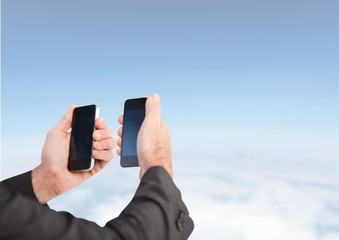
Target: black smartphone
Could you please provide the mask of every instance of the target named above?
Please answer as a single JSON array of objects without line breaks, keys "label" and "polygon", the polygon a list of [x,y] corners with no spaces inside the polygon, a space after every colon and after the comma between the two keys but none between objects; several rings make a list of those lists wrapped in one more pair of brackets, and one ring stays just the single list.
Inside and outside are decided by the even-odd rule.
[{"label": "black smartphone", "polygon": [[95,105],[89,105],[85,106],[74,108],[73,115],[71,133],[69,152],[68,167],[68,171],[88,171],[92,169],[94,165],[94,160],[92,156],[93,150],[93,133],[95,129],[95,121],[99,116],[99,108]]},{"label": "black smartphone", "polygon": [[122,167],[132,167],[139,166],[138,162],[137,151],[137,138],[139,130],[144,120],[145,116],[145,110],[146,98],[138,98],[136,99],[129,99],[125,101],[124,108],[123,128],[122,135],[121,156],[120,163]]}]

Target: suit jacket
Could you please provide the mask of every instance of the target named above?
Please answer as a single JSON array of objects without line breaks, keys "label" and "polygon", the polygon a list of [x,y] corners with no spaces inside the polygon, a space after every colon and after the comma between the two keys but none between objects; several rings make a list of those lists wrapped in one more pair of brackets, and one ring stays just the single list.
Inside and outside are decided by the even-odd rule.
[{"label": "suit jacket", "polygon": [[0,240],[14,239],[17,240],[21,239],[44,240],[52,239],[59,240],[69,239],[74,240],[96,240],[145,239],[149,240],[176,239],[187,239],[193,230],[193,222],[189,215],[188,210],[183,201],[180,192],[166,171],[166,170],[160,167],[153,167],[147,171],[142,179],[134,196],[131,201],[118,217],[108,222],[103,228],[96,224],[96,223],[75,217],[68,213],[64,212],[57,212],[39,204],[33,191],[30,172],[8,179],[0,183]]}]

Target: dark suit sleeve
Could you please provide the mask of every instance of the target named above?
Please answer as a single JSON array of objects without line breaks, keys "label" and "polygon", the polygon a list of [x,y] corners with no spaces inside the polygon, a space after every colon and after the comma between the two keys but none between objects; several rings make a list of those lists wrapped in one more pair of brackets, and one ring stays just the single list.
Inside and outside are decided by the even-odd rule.
[{"label": "dark suit sleeve", "polygon": [[[172,180],[164,169],[160,167],[155,167],[146,172],[139,186],[135,195],[129,204],[122,212],[119,217],[108,222],[105,227],[100,227],[96,223],[77,218],[68,213],[62,212],[57,212],[41,206],[35,197],[31,183],[26,183],[27,179],[31,182],[30,173],[24,174],[6,181],[0,185],[0,240],[7,239],[70,239],[75,240],[80,239],[84,240],[91,239],[110,240],[131,239],[187,239],[190,234],[193,230],[193,222],[189,216],[185,205],[181,198],[180,192],[176,187]],[[21,189],[31,186],[31,192]],[[19,183],[22,179],[24,182]]]},{"label": "dark suit sleeve", "polygon": [[34,200],[38,202],[38,199],[37,199],[33,189],[32,182],[32,170],[28,172],[24,173],[11,178],[5,180],[1,182],[0,183],[0,187],[2,188],[4,187],[13,192],[19,193]]},{"label": "dark suit sleeve", "polygon": [[[143,178],[133,199],[120,215],[119,217],[107,223],[106,226],[114,229],[122,238],[129,239],[187,239],[193,230],[193,220],[189,217],[189,213],[181,197],[181,194],[164,168],[156,167],[148,171]],[[134,230],[138,228],[138,232]]]}]

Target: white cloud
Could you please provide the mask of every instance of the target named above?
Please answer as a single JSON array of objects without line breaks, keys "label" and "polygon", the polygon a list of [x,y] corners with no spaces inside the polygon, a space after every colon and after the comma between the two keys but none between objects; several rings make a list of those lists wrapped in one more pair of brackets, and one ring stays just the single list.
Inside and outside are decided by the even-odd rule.
[{"label": "white cloud", "polygon": [[[258,144],[254,147],[229,146],[225,147],[216,146],[212,149],[208,149],[202,144],[192,143],[188,145],[176,143],[174,149],[175,182],[182,192],[185,201],[195,222],[195,230],[190,238],[194,239],[271,240],[289,239],[318,240],[333,240],[339,239],[339,175],[338,152],[331,145],[329,154],[321,154],[327,151],[324,146],[308,151],[311,147],[296,149],[284,147],[270,146],[265,149],[262,144]],[[122,169],[119,165],[119,159],[115,158],[103,171],[86,183],[52,201],[49,206],[58,210],[66,210],[79,217],[85,218],[103,225],[111,219],[117,217],[133,196],[139,182],[137,169]],[[7,150],[3,169],[6,177],[26,170],[16,160],[25,161],[24,166],[35,166],[38,162],[40,152],[33,152],[27,155],[23,154],[28,148],[23,151],[17,151]]]},{"label": "white cloud", "polygon": [[93,199],[94,189],[88,188],[76,188],[73,190],[69,192],[64,194],[64,196],[61,196],[62,200],[57,199],[59,198],[54,199],[50,202],[49,203],[50,206],[54,206],[52,207],[57,210],[64,211],[70,210],[70,211],[87,209],[86,208],[86,202],[90,202],[91,199]]},{"label": "white cloud", "polygon": [[[185,201],[195,222],[195,229],[190,239],[273,240],[301,240],[332,240],[339,236],[339,180],[334,173],[339,169],[317,168],[316,164],[302,164],[306,159],[294,165],[275,164],[275,161],[261,163],[254,155],[252,161],[240,160],[229,156],[222,160],[218,159],[196,158],[193,166],[191,161],[185,161],[189,156],[177,159],[175,175],[175,182],[181,190]],[[69,208],[70,212],[74,211],[76,215],[96,222],[100,225],[104,225],[108,221],[117,216],[130,201],[138,184],[136,176],[137,171],[132,171],[116,169],[116,166],[112,166],[95,179],[86,185],[86,189],[102,184],[104,189],[110,186],[111,190],[105,192],[101,189],[96,189],[89,193],[93,196],[83,200],[91,203],[88,207],[83,209]],[[70,195],[61,200],[67,202]],[[83,197],[90,192],[83,191]]]},{"label": "white cloud", "polygon": [[329,233],[331,234],[326,234],[323,238],[323,240],[338,240],[339,238],[339,233]]},{"label": "white cloud", "polygon": [[117,217],[130,201],[132,199],[126,196],[112,196],[111,198],[107,199],[102,202],[98,204],[93,206],[88,212],[88,218],[91,219],[100,225],[103,226],[109,221],[114,218]]},{"label": "white cloud", "polygon": [[289,239],[324,240],[336,237],[339,233],[339,186],[338,167],[333,168],[321,167],[315,162],[308,163],[305,159],[290,165],[289,161],[279,164],[275,161],[261,161],[253,154],[253,160],[238,159],[235,155],[232,162],[228,157],[224,157],[224,161],[216,160],[210,160],[214,157],[197,160],[191,169],[187,163],[180,165],[181,169],[186,169],[186,175],[182,174],[179,180],[186,202],[195,221],[196,228],[191,239],[237,239],[242,240]]}]

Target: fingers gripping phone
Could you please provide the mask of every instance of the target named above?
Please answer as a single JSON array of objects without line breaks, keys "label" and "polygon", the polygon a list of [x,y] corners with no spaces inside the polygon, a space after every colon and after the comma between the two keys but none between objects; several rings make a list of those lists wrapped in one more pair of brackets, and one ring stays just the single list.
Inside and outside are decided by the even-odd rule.
[{"label": "fingers gripping phone", "polygon": [[71,135],[69,152],[68,167],[68,171],[88,171],[92,169],[94,165],[94,160],[92,156],[93,150],[93,133],[95,129],[95,121],[99,116],[99,108],[95,105],[84,106],[75,108],[73,112]]},{"label": "fingers gripping phone", "polygon": [[139,130],[144,120],[145,116],[145,110],[146,98],[139,98],[135,99],[129,99],[125,101],[124,108],[123,128],[122,135],[121,156],[120,163],[122,167],[130,167],[139,166],[137,154],[137,138]]}]

